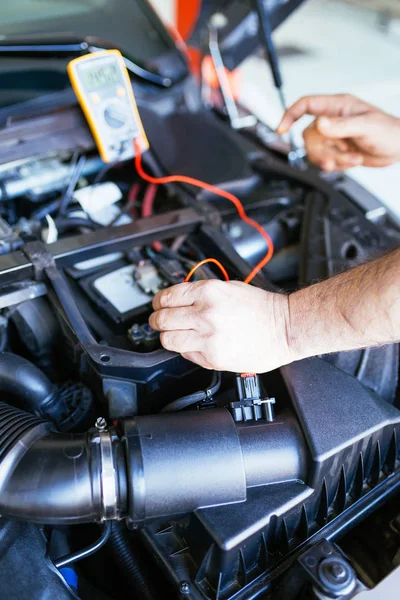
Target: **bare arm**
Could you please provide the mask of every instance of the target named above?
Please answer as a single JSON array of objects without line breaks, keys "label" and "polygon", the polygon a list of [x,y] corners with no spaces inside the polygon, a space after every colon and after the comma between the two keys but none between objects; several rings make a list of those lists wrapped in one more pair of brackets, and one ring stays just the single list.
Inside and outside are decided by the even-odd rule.
[{"label": "bare arm", "polygon": [[289,296],[266,292],[240,282],[224,282],[213,280],[178,285],[158,293],[153,302],[155,312],[150,317],[150,325],[161,332],[161,341],[165,348],[181,353],[188,359],[206,368],[238,372],[267,372],[296,360],[316,355],[400,341],[400,249],[380,259],[299,291]]},{"label": "bare arm", "polygon": [[400,341],[400,248],[392,253],[377,260],[360,266],[340,275],[295,293],[289,297],[289,345],[296,359],[314,355],[378,345]]}]

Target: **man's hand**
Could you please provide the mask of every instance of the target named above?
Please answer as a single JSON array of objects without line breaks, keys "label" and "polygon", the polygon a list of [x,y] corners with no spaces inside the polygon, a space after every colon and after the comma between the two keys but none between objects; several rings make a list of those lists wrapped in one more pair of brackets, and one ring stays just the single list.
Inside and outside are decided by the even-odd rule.
[{"label": "man's hand", "polygon": [[213,280],[182,284],[159,292],[153,300],[154,312],[150,318],[150,325],[161,333],[161,343],[166,349],[175,351],[204,368],[237,372],[263,373],[297,360],[316,355],[400,342],[400,248],[388,255],[296,292],[288,296],[266,292],[243,283]]},{"label": "man's hand", "polygon": [[313,96],[303,97],[287,110],[277,130],[280,135],[289,131],[293,124],[306,114],[318,117],[303,133],[307,153],[310,161],[327,171],[345,170],[355,166],[362,165],[369,167],[384,167],[392,164],[400,159],[400,119],[390,115],[350,95],[334,95],[330,96]]},{"label": "man's hand", "polygon": [[263,373],[279,367],[292,361],[286,338],[288,313],[288,298],[284,295],[269,293],[240,282],[223,282],[216,280],[209,280],[192,283],[184,283],[162,291],[157,294],[153,301],[154,312],[151,316],[149,322],[152,328],[161,332],[161,343],[166,349],[180,353],[187,359],[205,368],[236,372]]}]

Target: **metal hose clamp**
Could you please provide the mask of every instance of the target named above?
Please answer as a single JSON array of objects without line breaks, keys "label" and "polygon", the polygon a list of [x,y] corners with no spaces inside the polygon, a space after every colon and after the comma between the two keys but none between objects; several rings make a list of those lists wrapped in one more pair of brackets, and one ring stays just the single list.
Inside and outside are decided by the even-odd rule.
[{"label": "metal hose clamp", "polygon": [[106,520],[118,518],[118,486],[116,469],[113,450],[112,435],[107,429],[107,424],[103,418],[100,426],[100,419],[97,419],[96,426],[97,431],[91,441],[99,443],[100,455],[100,482],[102,510],[102,519]]}]

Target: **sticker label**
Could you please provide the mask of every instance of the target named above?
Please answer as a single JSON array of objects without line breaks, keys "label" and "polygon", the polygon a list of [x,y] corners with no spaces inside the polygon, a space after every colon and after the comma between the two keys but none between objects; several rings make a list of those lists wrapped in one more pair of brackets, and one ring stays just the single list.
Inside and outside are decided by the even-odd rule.
[{"label": "sticker label", "polygon": [[138,284],[134,281],[133,276],[135,269],[135,265],[128,265],[101,277],[94,282],[94,287],[119,313],[123,314],[147,304],[152,300],[152,296],[145,293],[139,288]]}]

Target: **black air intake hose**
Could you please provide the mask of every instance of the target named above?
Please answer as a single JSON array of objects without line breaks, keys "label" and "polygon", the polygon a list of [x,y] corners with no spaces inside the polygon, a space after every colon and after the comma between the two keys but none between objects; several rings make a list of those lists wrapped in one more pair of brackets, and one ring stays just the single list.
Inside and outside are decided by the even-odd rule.
[{"label": "black air intake hose", "polygon": [[90,422],[94,421],[92,406],[92,395],[89,389],[79,383],[66,382],[60,388],[53,384],[41,370],[27,360],[15,354],[2,352],[0,356],[0,391],[10,395],[10,404],[19,408],[24,409],[37,416],[45,418],[55,423],[59,431],[84,431]]},{"label": "black air intake hose", "polygon": [[236,425],[228,411],[224,409],[210,409],[195,412],[187,411],[126,419],[121,423],[125,448],[127,471],[128,500],[130,516],[136,523],[155,517],[190,512],[198,508],[244,501],[247,495],[246,488],[292,480],[306,480],[306,452],[302,435],[297,424],[289,413],[272,423],[261,421]]},{"label": "black air intake hose", "polygon": [[47,418],[56,423],[58,422],[59,410],[59,406],[58,389],[39,368],[27,360],[15,354],[3,352],[0,355],[0,392],[4,392],[12,397],[12,404],[17,407],[26,410],[35,415]]},{"label": "black air intake hose", "polygon": [[43,415],[50,416],[52,406],[56,399],[57,389],[55,385],[45,376],[43,372],[34,365],[25,359],[15,354],[4,352],[0,354],[0,392],[4,392],[15,397],[13,404],[30,412],[39,416]]},{"label": "black air intake hose", "polygon": [[219,409],[123,419],[119,430],[112,428],[108,431],[89,430],[86,434],[57,433],[53,426],[25,412],[0,402],[0,515],[43,524],[71,524],[127,517],[139,524],[151,518],[189,512],[198,508],[244,501],[248,487],[291,480],[304,480],[306,472],[306,459],[303,439],[296,423],[288,416],[279,422],[236,425],[228,411]]},{"label": "black air intake hose", "polygon": [[[126,512],[124,501],[126,497],[125,468],[119,442],[113,445],[110,434],[96,431],[85,434],[61,434],[56,432],[52,424],[43,421],[23,411],[0,402],[0,514],[13,518],[39,523],[56,524],[69,524],[99,521],[105,518],[117,518]],[[110,464],[115,470],[115,478],[113,472],[110,486]],[[108,450],[111,454],[111,460],[106,455]],[[113,498],[109,497],[113,489]]]}]

